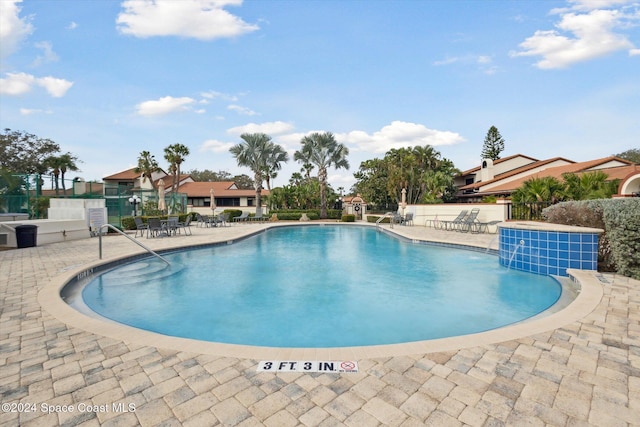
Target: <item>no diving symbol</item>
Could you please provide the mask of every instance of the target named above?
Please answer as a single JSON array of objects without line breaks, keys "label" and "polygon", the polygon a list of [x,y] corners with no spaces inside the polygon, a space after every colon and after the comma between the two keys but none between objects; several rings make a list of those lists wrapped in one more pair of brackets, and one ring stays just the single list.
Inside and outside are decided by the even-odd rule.
[{"label": "no diving symbol", "polygon": [[354,370],[356,367],[355,363],[350,361],[343,361],[342,363],[341,361],[340,367],[345,370]]}]

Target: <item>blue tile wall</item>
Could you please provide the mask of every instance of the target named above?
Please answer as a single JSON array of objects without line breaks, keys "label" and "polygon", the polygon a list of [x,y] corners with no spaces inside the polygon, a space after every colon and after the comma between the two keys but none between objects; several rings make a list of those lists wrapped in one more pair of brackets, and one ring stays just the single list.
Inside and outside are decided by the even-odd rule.
[{"label": "blue tile wall", "polygon": [[501,228],[499,238],[499,261],[501,265],[506,267],[538,274],[567,276],[566,268],[590,270],[597,270],[598,240],[598,233],[547,231],[532,231],[531,229]]}]

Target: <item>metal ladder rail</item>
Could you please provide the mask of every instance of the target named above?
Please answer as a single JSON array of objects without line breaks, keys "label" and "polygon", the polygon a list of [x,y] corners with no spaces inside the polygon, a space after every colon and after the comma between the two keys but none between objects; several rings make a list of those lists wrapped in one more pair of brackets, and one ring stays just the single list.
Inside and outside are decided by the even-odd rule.
[{"label": "metal ladder rail", "polygon": [[[376,229],[378,229],[381,222],[387,217],[391,217],[393,214],[393,212],[388,212],[386,213],[376,221]],[[393,228],[393,222],[391,219],[390,224],[390,228]]]},{"label": "metal ladder rail", "polygon": [[170,262],[163,257],[152,250],[143,244],[132,238],[128,235],[114,226],[110,224],[104,224],[98,229],[99,245],[99,259],[102,259],[102,231],[105,227],[113,230],[119,233],[135,243],[140,246],[148,252],[157,257],[168,265],[171,266]]}]

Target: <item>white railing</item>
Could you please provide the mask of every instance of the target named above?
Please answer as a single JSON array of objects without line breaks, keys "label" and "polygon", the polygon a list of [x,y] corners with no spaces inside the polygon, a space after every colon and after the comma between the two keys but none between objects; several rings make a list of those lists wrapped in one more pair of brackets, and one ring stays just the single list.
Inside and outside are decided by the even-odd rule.
[{"label": "white railing", "polygon": [[99,243],[99,259],[102,259],[102,231],[105,227],[113,230],[119,233],[135,243],[140,246],[148,252],[157,257],[163,261],[170,266],[170,262],[146,246],[117,228],[110,224],[105,224],[100,227],[98,231]]}]

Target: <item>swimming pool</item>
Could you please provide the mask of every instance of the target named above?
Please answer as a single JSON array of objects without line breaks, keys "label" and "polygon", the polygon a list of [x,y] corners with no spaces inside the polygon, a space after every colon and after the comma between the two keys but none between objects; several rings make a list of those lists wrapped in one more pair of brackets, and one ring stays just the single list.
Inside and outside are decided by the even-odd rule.
[{"label": "swimming pool", "polygon": [[496,328],[528,318],[546,309],[558,299],[562,287],[551,277],[511,271],[499,266],[495,256],[477,252],[445,248],[399,240],[369,227],[327,226],[279,227],[229,245],[223,245],[165,254],[172,264],[168,269],[151,257],[121,266],[97,276],[83,289],[83,299],[88,306],[100,315],[128,325],[168,335],[225,343],[277,347],[335,347],[401,343],[474,333]]}]

